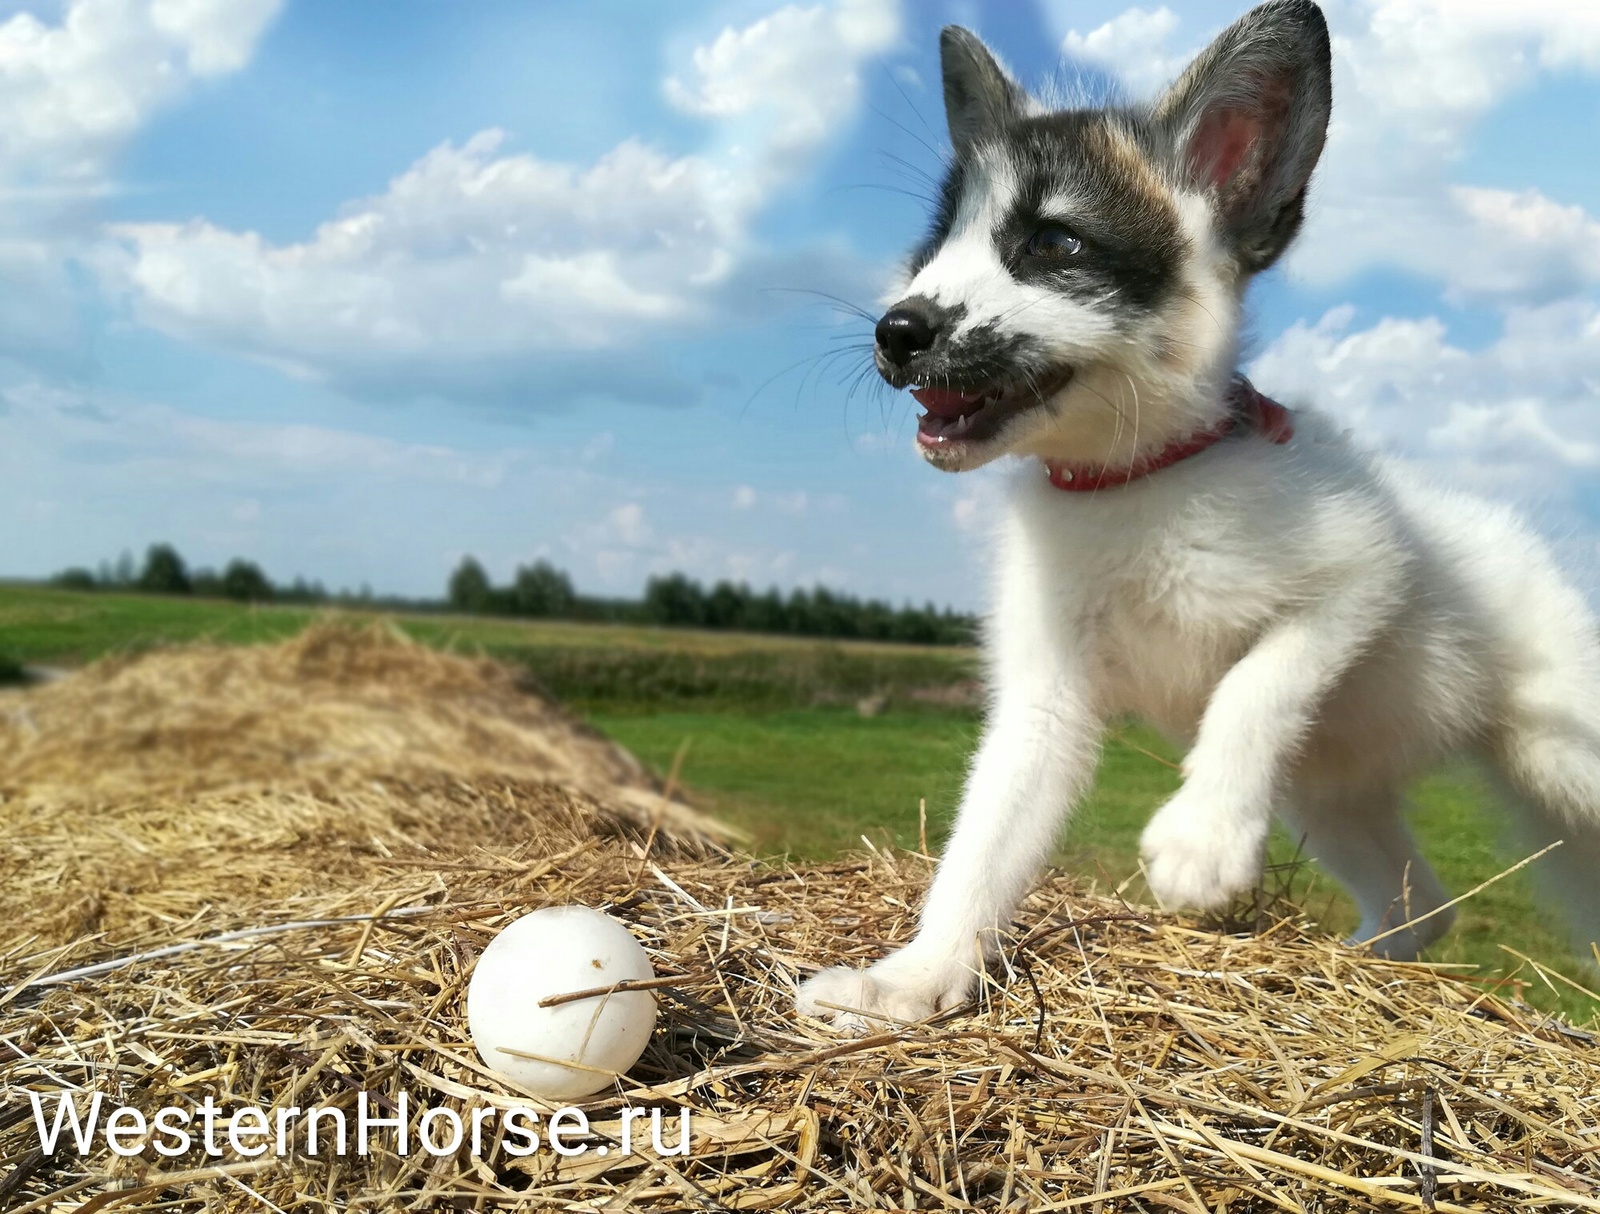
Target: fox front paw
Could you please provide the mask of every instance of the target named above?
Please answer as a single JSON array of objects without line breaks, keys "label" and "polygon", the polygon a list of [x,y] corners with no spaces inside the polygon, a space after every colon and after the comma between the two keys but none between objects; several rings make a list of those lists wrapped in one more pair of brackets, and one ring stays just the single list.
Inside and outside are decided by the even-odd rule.
[{"label": "fox front paw", "polygon": [[1206,812],[1181,793],[1159,811],[1146,828],[1141,839],[1141,855],[1152,894],[1164,908],[1219,909],[1258,884],[1263,870],[1267,830],[1265,822],[1257,828],[1253,819],[1241,820],[1239,816]]},{"label": "fox front paw", "polygon": [[823,970],[801,985],[797,994],[796,1007],[802,1014],[832,1021],[838,1031],[857,1035],[890,1030],[903,1023],[920,1021],[967,1001],[979,977],[973,966],[943,958],[926,957],[906,949],[864,969],[837,967]]}]

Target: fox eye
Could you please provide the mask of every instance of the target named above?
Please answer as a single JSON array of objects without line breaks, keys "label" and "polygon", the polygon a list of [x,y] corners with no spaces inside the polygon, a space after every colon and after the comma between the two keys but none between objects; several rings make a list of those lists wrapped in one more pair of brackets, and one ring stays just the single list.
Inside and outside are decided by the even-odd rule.
[{"label": "fox eye", "polygon": [[1031,257],[1060,260],[1073,256],[1080,251],[1083,242],[1070,229],[1058,223],[1045,223],[1035,230],[1028,240],[1024,250]]}]

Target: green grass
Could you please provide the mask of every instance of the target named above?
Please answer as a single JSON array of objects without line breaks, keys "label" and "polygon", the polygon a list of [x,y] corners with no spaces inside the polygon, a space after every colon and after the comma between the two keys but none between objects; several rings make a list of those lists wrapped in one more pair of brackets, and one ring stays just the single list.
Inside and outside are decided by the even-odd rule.
[{"label": "green grass", "polygon": [[919,801],[926,799],[929,837],[935,845],[942,840],[959,795],[962,770],[977,732],[977,720],[960,714],[933,712],[890,713],[866,720],[850,709],[818,708],[747,714],[671,711],[653,714],[590,712],[591,721],[663,773],[671,770],[680,747],[685,747],[680,777],[706,807],[750,834],[758,852],[818,860],[861,845],[863,834],[876,843],[918,846]]},{"label": "green grass", "polygon": [[[976,666],[970,650],[625,626],[421,614],[388,616],[415,638],[437,646],[484,652],[529,668],[554,695],[582,709],[688,704],[725,710],[847,703],[877,692],[905,698],[921,688],[940,687],[975,676]],[[194,640],[228,643],[263,643],[292,635],[326,611],[268,605],[252,606],[190,598],[62,591],[0,583],[0,651],[20,662],[77,665],[112,652]],[[376,613],[347,610],[338,614],[360,618]]]},{"label": "green grass", "polygon": [[[720,815],[751,834],[758,851],[802,859],[822,859],[859,846],[864,835],[874,844],[919,847],[924,804],[929,844],[937,848],[944,841],[956,809],[965,768],[980,733],[976,714],[931,710],[904,711],[865,719],[850,709],[825,708],[759,713],[605,711],[590,712],[592,722],[662,772],[670,772],[682,751],[680,778]],[[1062,859],[1089,873],[1109,860],[1118,881],[1131,871],[1142,815],[1177,787],[1176,773],[1124,743],[1113,739],[1106,747],[1097,787],[1076,815]],[[1162,743],[1140,731],[1123,731],[1141,748]]]},{"label": "green grass", "polygon": [[[485,651],[527,667],[541,682],[664,773],[682,750],[681,780],[700,803],[749,832],[760,853],[820,860],[870,840],[919,846],[919,803],[926,802],[928,843],[936,848],[945,836],[979,727],[975,713],[914,704],[916,691],[972,678],[976,659],[967,651],[567,623],[418,615],[393,618],[427,644]],[[74,593],[0,584],[0,656],[13,662],[75,664],[124,649],[196,639],[228,643],[264,642],[292,635],[319,613],[298,609],[128,595]],[[1128,881],[1130,894],[1143,894],[1136,873],[1137,838],[1148,815],[1178,786],[1169,747],[1149,732],[1126,726],[1107,741],[1095,790],[1075,817],[1061,845],[1060,863],[1108,888]],[[1455,930],[1430,953],[1430,960],[1476,964],[1491,981],[1521,971],[1528,1000],[1584,1023],[1597,1017],[1595,1003],[1564,988],[1549,989],[1500,947],[1501,941],[1582,983],[1592,979],[1570,956],[1560,927],[1533,899],[1529,874],[1515,873],[1464,904]],[[1461,893],[1503,871],[1518,855],[1500,845],[1488,789],[1469,767],[1442,771],[1417,786],[1413,821],[1424,850],[1449,888]],[[1291,873],[1296,897],[1329,931],[1346,932],[1356,923],[1353,908],[1333,883],[1303,864]],[[864,718],[853,709],[856,698],[886,692],[896,705],[879,717]],[[1275,839],[1273,860],[1287,865],[1295,859],[1292,841]]]},{"label": "green grass", "polygon": [[[920,804],[926,805],[928,843],[937,849],[947,833],[979,726],[973,715],[920,710],[865,719],[852,711],[834,708],[761,713],[596,711],[590,719],[663,773],[671,770],[681,754],[680,777],[706,807],[750,833],[757,851],[803,859],[824,859],[868,840],[919,847]],[[1600,1006],[1557,982],[1550,985],[1500,947],[1501,942],[1594,990],[1592,975],[1573,959],[1559,921],[1535,900],[1529,872],[1515,872],[1461,905],[1455,929],[1428,953],[1428,960],[1478,967],[1479,976],[1492,981],[1516,977],[1527,981],[1524,998],[1582,1023],[1595,1020]],[[1162,740],[1138,727],[1123,727],[1108,737],[1094,790],[1069,824],[1057,862],[1109,889],[1125,884],[1130,897],[1146,897],[1136,860],[1139,835],[1148,816],[1179,786],[1177,773],[1152,756],[1176,758]],[[1519,856],[1498,844],[1496,819],[1485,783],[1464,765],[1429,777],[1413,789],[1413,824],[1425,852],[1448,889],[1461,894],[1505,871]],[[1297,900],[1325,930],[1343,935],[1354,928],[1359,916],[1338,885],[1298,858],[1295,841],[1278,834],[1270,857]]]},{"label": "green grass", "polygon": [[90,594],[0,583],[0,647],[18,662],[77,665],[115,651],[201,639],[233,644],[277,640],[301,630],[311,617],[307,611],[284,608],[254,608],[212,601],[125,594]]}]

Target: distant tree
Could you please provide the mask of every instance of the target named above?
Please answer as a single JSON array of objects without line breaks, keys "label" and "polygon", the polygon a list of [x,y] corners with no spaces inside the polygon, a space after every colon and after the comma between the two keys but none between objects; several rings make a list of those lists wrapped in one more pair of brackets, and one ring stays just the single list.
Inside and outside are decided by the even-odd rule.
[{"label": "distant tree", "polygon": [[223,572],[221,580],[221,591],[227,598],[242,602],[262,602],[271,600],[274,596],[274,588],[260,567],[252,562],[237,558],[230,562]]},{"label": "distant tree", "polygon": [[887,603],[877,600],[869,600],[858,607],[858,636],[875,640],[886,640],[892,637],[895,610]]},{"label": "distant tree", "polygon": [[815,630],[812,600],[809,591],[797,587],[790,592],[785,604],[784,615],[787,627],[786,631],[800,635],[812,635]]},{"label": "distant tree", "polygon": [[892,639],[900,642],[920,644],[932,644],[938,640],[937,616],[930,610],[921,610],[907,606],[896,613],[892,628]]},{"label": "distant tree", "polygon": [[978,624],[975,618],[958,613],[947,607],[940,618],[938,630],[938,642],[942,644],[957,645],[970,645],[976,643],[978,636]]},{"label": "distant tree", "polygon": [[155,544],[148,549],[143,569],[138,578],[137,585],[140,590],[151,593],[174,594],[189,594],[193,589],[184,561],[170,544]]},{"label": "distant tree", "polygon": [[288,587],[274,593],[282,600],[299,603],[317,603],[326,601],[328,597],[325,587],[319,582],[308,582],[303,576],[297,575]]},{"label": "distant tree", "polygon": [[448,585],[448,598],[451,605],[462,612],[481,613],[489,604],[493,593],[489,578],[482,565],[473,557],[465,556],[450,577]]},{"label": "distant tree", "polygon": [[733,584],[727,581],[719,581],[705,599],[705,625],[711,628],[724,629],[742,629],[748,627],[749,607],[751,596],[748,586]]},{"label": "distant tree", "polygon": [[[681,572],[650,577],[641,599],[603,599],[577,595],[567,574],[545,559],[518,568],[509,585],[495,587],[480,561],[465,555],[447,581],[448,604],[464,612],[783,633],[838,639],[856,638],[934,644],[971,644],[977,628],[973,618],[935,605],[895,607],[881,600],[863,599],[819,586],[792,589],[786,596],[775,587],[757,594],[746,584],[722,580],[707,588]],[[151,545],[136,575],[132,556],[125,551],[115,563],[100,562],[97,572],[78,566],[61,571],[51,579],[56,586],[78,590],[124,586],[155,593],[213,595],[245,602],[276,600],[301,603],[338,602],[366,605],[378,601],[367,583],[354,592],[343,588],[331,596],[323,583],[297,576],[291,584],[275,587],[258,564],[241,558],[233,559],[220,574],[210,569],[189,570],[172,544]]]},{"label": "distant tree", "polygon": [[811,595],[812,613],[812,635],[836,638],[850,638],[858,635],[855,600],[839,595],[823,587],[816,587]]},{"label": "distant tree", "polygon": [[97,588],[97,579],[89,569],[81,567],[71,567],[56,574],[52,579],[52,584],[61,589],[80,591],[91,591]]},{"label": "distant tree", "polygon": [[530,566],[522,566],[517,569],[510,591],[508,606],[514,614],[537,617],[569,617],[573,612],[576,596],[568,575],[542,559]]},{"label": "distant tree", "polygon": [[700,626],[705,623],[706,613],[705,595],[700,585],[679,572],[662,577],[653,577],[647,582],[644,599],[644,615],[649,622],[667,625]]},{"label": "distant tree", "polygon": [[788,614],[781,593],[774,587],[760,595],[751,595],[747,603],[745,626],[753,631],[774,633],[789,632]]}]

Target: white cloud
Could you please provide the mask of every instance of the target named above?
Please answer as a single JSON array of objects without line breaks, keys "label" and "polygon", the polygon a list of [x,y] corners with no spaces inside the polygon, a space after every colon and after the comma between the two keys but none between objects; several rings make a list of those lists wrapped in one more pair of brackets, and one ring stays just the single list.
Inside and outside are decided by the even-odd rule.
[{"label": "white cloud", "polygon": [[911,88],[919,90],[925,88],[925,83],[920,73],[912,66],[905,64],[898,64],[892,70],[892,75],[894,79]]},{"label": "white cloud", "polygon": [[[1334,42],[1334,113],[1309,223],[1289,259],[1290,272],[1318,284],[1333,283],[1377,265],[1394,266],[1439,280],[1456,297],[1516,301],[1546,301],[1579,287],[1600,284],[1599,224],[1583,212],[1532,190],[1514,193],[1451,180],[1475,123],[1496,104],[1532,83],[1541,70],[1566,69],[1600,73],[1600,5],[1541,0],[1510,4],[1455,0],[1328,0],[1325,6]],[[1170,9],[1133,9],[1087,33],[1067,32],[1063,51],[1117,71],[1146,95],[1176,75],[1215,30],[1185,29]]]},{"label": "white cloud", "polygon": [[737,135],[752,135],[750,147],[730,147],[734,160],[753,151],[761,173],[781,178],[789,175],[792,157],[809,155],[860,104],[862,63],[890,49],[900,35],[897,7],[879,0],[837,0],[832,5],[787,6],[740,29],[726,27],[713,42],[694,49],[692,79],[669,76],[663,86],[668,99],[683,111],[724,121],[756,117],[765,128],[748,131],[735,128]]},{"label": "white cloud", "polygon": [[957,498],[951,507],[951,519],[959,531],[968,532],[975,530],[979,523],[981,502],[976,495],[965,495]]},{"label": "white cloud", "polygon": [[235,490],[263,489],[361,470],[364,475],[407,481],[488,488],[499,484],[519,457],[517,453],[474,454],[439,445],[403,442],[385,437],[308,424],[277,424],[206,417],[148,401],[106,401],[41,381],[29,381],[0,392],[11,437],[8,455],[19,462],[10,471],[19,477],[31,452],[64,451],[81,455],[101,453],[134,478],[145,478],[147,489],[170,481],[223,483]]},{"label": "white cloud", "polygon": [[155,113],[181,99],[197,82],[235,71],[248,59],[280,0],[71,0],[54,23],[22,10],[0,22],[0,351],[47,365],[83,357],[79,299],[69,263],[96,235],[92,203],[118,189],[115,174],[118,155]]},{"label": "white cloud", "polygon": [[836,494],[818,494],[805,489],[787,490],[758,490],[748,484],[734,487],[732,501],[734,509],[742,512],[753,511],[795,519],[803,518],[813,513],[837,513],[845,508],[845,498]]},{"label": "white cloud", "polygon": [[1262,388],[1290,402],[1302,399],[1329,411],[1352,429],[1360,442],[1417,464],[1444,483],[1514,502],[1537,521],[1581,585],[1600,598],[1600,561],[1596,561],[1592,490],[1600,459],[1600,303],[1575,298],[1542,306],[1520,306],[1509,309],[1501,338],[1482,350],[1468,350],[1449,342],[1444,325],[1433,317],[1416,320],[1386,318],[1357,331],[1351,308],[1336,308],[1314,324],[1293,325],[1250,366],[1250,374]]},{"label": "white cloud", "polygon": [[607,520],[607,527],[610,534],[618,542],[631,547],[637,547],[650,543],[654,538],[654,532],[644,514],[643,507],[636,501],[619,506],[612,510]]},{"label": "white cloud", "polygon": [[801,517],[807,514],[812,502],[811,494],[804,490],[796,490],[791,492],[769,495],[770,507],[777,513],[791,517]]},{"label": "white cloud", "polygon": [[964,474],[957,478],[941,478],[926,489],[931,503],[930,513],[945,508],[961,545],[974,563],[982,567],[990,562],[997,527],[1007,514],[1007,499],[1010,492],[1009,471],[996,467],[984,470],[975,475]]},{"label": "white cloud", "polygon": [[58,24],[48,24],[29,12],[17,12],[0,26],[0,186],[66,182],[94,187],[110,172],[115,155],[152,114],[182,95],[193,81],[236,71],[247,62],[259,38],[279,7],[279,0],[72,0]]},{"label": "white cloud", "polygon": [[[1531,187],[1520,192],[1452,185],[1447,196],[1464,222],[1453,235],[1459,239],[1433,253],[1439,266],[1448,266],[1448,281],[1463,295],[1514,298],[1523,295],[1554,297],[1600,284],[1600,224],[1580,207],[1560,205]],[[1493,243],[1495,256],[1478,257],[1479,242]]]},{"label": "white cloud", "polygon": [[1559,303],[1510,309],[1501,339],[1479,351],[1452,345],[1440,320],[1385,318],[1365,329],[1352,330],[1353,310],[1345,306],[1331,311],[1314,324],[1298,323],[1281,335],[1249,368],[1264,389],[1290,400],[1305,399],[1332,413],[1364,439],[1384,449],[1435,465],[1452,480],[1532,500],[1570,499],[1600,465],[1600,305],[1581,299]]},{"label": "white cloud", "polygon": [[115,232],[126,244],[106,258],[109,279],[131,293],[139,318],[164,331],[217,343],[288,366],[306,376],[361,379],[374,364],[517,358],[536,353],[612,348],[636,341],[639,325],[693,317],[740,250],[744,212],[729,173],[698,157],[671,158],[638,142],[626,141],[592,165],[581,168],[503,152],[504,133],[488,130],[459,145],[437,147],[392,181],[384,194],[352,204],[303,243],[276,247],[253,232],[236,233],[206,222],[126,225]]},{"label": "white cloud", "polygon": [[1519,0],[1515,4],[1466,0],[1341,0],[1330,7],[1337,49],[1344,54],[1361,96],[1391,112],[1393,119],[1446,144],[1459,138],[1465,125],[1516,88],[1526,85],[1539,69],[1570,68],[1600,72],[1600,8],[1567,0]]},{"label": "white cloud", "polygon": [[[600,470],[586,464],[583,446],[506,447],[493,440],[485,449],[394,439],[344,428],[208,418],[148,400],[66,389],[30,378],[0,389],[0,516],[19,523],[7,533],[4,555],[9,576],[43,576],[71,564],[89,565],[162,539],[172,542],[195,564],[219,566],[236,555],[256,560],[275,578],[314,577],[337,587],[369,582],[382,591],[437,595],[464,549],[479,557],[498,580],[537,556],[552,559],[589,592],[634,596],[648,575],[680,570],[705,581],[726,577],[808,584],[837,552],[837,520],[796,521],[779,531],[764,511],[741,515],[729,526],[729,485],[641,486],[640,468]],[[869,558],[862,560],[869,577],[880,575]]]},{"label": "white cloud", "polygon": [[[692,54],[692,71],[670,77],[664,88],[676,106],[712,121],[709,147],[699,154],[674,155],[630,138],[588,165],[565,164],[507,149],[504,133],[491,130],[428,152],[375,196],[351,203],[304,242],[281,245],[205,222],[124,225],[101,263],[106,280],[127,295],[137,319],[164,332],[229,348],[308,376],[358,388],[476,396],[545,380],[534,396],[542,404],[569,396],[561,376],[600,383],[620,394],[646,398],[662,392],[667,375],[659,366],[620,366],[615,351],[637,352],[658,337],[750,306],[749,280],[767,256],[751,235],[753,219],[859,105],[861,67],[897,38],[898,10],[894,0],[835,0],[833,4],[786,7],[741,29],[728,29]],[[825,254],[801,274],[827,273]]]},{"label": "white cloud", "polygon": [[578,462],[583,465],[595,465],[607,459],[616,448],[616,439],[614,433],[607,431],[602,431],[589,439],[578,454]]},{"label": "white cloud", "polygon": [[1115,68],[1129,87],[1147,96],[1175,79],[1187,64],[1188,58],[1174,53],[1168,44],[1180,26],[1179,16],[1164,6],[1153,11],[1137,7],[1131,8],[1086,34],[1070,29],[1061,43],[1063,52],[1071,58]]}]

